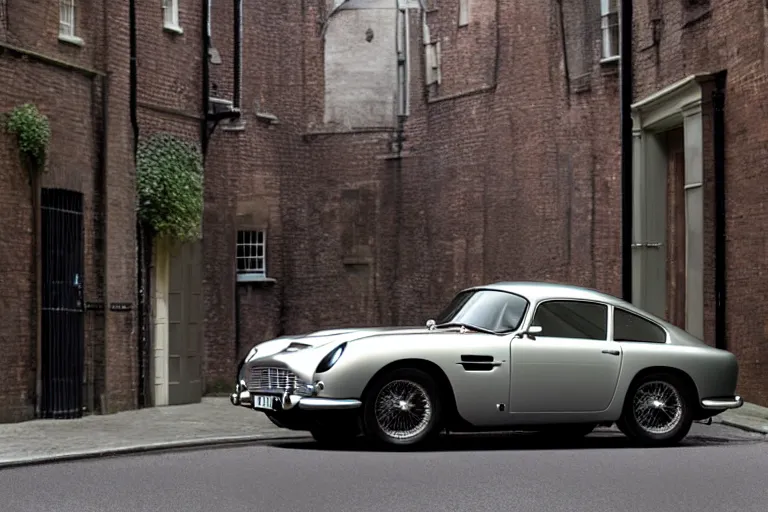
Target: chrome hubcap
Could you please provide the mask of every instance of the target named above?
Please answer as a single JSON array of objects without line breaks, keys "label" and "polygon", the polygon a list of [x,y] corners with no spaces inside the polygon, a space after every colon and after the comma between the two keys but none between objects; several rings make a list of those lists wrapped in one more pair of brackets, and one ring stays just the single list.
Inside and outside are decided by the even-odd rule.
[{"label": "chrome hubcap", "polygon": [[407,439],[417,436],[425,430],[432,416],[432,405],[426,390],[418,384],[407,380],[396,380],[385,385],[377,395],[375,405],[375,415],[378,425],[386,435],[398,439]]},{"label": "chrome hubcap", "polygon": [[682,399],[678,391],[671,385],[663,381],[653,381],[642,384],[635,394],[633,402],[633,414],[638,425],[648,433],[657,434],[666,434],[675,429],[681,420],[683,413]]}]

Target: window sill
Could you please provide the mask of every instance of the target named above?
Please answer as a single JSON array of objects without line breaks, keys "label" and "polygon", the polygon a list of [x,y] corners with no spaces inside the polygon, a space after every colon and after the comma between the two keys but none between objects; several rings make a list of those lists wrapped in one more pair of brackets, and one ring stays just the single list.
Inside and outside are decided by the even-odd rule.
[{"label": "window sill", "polygon": [[59,34],[58,39],[60,42],[80,47],[84,46],[84,40],[76,36],[69,35],[63,34]]},{"label": "window sill", "polygon": [[178,25],[165,23],[163,27],[163,30],[167,32],[178,34],[180,35],[184,33],[182,28]]},{"label": "window sill", "polygon": [[620,61],[620,55],[614,55],[616,56],[606,57],[599,60],[601,66],[605,66],[618,65]]},{"label": "window sill", "polygon": [[268,284],[273,284],[277,282],[276,279],[267,277],[266,275],[260,274],[237,274],[236,277],[238,283],[245,283]]}]

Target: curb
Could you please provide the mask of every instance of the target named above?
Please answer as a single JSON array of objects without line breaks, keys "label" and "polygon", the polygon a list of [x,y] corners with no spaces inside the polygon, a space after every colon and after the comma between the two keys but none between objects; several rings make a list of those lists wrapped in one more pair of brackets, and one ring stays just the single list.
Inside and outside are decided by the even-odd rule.
[{"label": "curb", "polygon": [[768,426],[763,428],[755,427],[738,422],[730,420],[724,419],[713,419],[713,423],[719,423],[724,425],[742,430],[747,432],[756,433],[768,436]]},{"label": "curb", "polygon": [[258,435],[253,435],[226,437],[215,437],[190,440],[151,443],[104,449],[100,449],[38,456],[15,460],[0,460],[0,472],[4,469],[89,459],[124,456],[136,454],[179,450],[210,447],[224,447],[245,444],[258,444],[269,441],[286,441],[296,439],[305,439],[309,436],[299,435],[288,436],[280,435]]}]

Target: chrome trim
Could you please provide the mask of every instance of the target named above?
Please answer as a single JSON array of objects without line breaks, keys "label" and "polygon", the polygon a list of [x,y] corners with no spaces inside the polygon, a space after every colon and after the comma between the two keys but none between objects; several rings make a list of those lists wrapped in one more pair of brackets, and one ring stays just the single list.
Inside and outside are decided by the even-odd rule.
[{"label": "chrome trim", "polygon": [[[292,409],[298,405],[300,409],[307,410],[336,410],[355,409],[361,407],[362,402],[354,399],[342,399],[322,398],[296,395],[292,390],[286,390],[280,396],[274,395],[278,398],[277,405],[278,410],[288,410]],[[231,393],[230,398],[231,404],[237,406],[250,407],[252,404],[252,394],[247,389],[239,393]]]},{"label": "chrome trim", "polygon": [[701,400],[701,407],[708,409],[732,409],[741,407],[744,403],[742,397],[738,396],[735,396],[731,398],[717,398],[705,399]]},{"label": "chrome trim", "polygon": [[312,398],[300,398],[299,405],[300,409],[319,410],[357,409],[362,405],[361,401],[354,399],[341,399],[319,398],[316,397]]}]

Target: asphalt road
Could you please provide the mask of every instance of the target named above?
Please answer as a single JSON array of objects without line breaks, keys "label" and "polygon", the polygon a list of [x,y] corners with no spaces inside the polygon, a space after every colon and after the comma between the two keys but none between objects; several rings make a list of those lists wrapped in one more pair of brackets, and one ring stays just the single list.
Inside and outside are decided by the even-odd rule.
[{"label": "asphalt road", "polygon": [[718,511],[761,512],[768,510],[768,443],[766,438],[717,425],[695,427],[684,446],[662,449],[632,449],[620,433],[596,432],[579,442],[567,445],[536,441],[527,435],[449,436],[434,450],[415,453],[379,453],[362,444],[340,451],[321,450],[312,441],[295,441],[239,447],[121,457],[0,470],[0,511],[5,512],[172,512],[264,511],[287,512],[430,512],[463,511],[602,512]]}]

